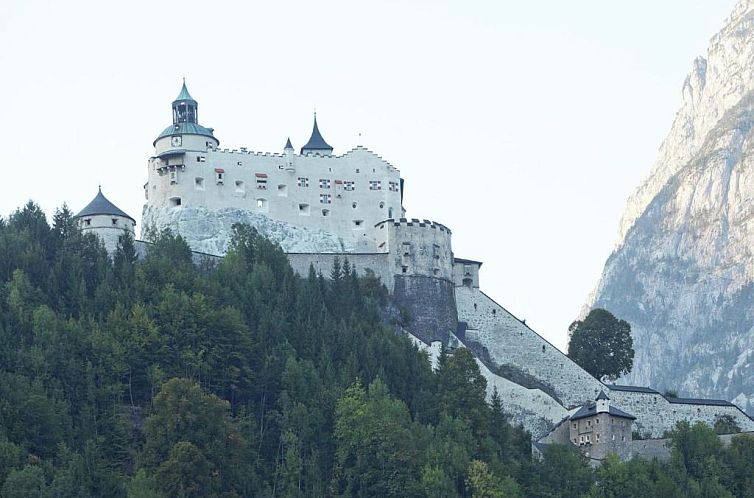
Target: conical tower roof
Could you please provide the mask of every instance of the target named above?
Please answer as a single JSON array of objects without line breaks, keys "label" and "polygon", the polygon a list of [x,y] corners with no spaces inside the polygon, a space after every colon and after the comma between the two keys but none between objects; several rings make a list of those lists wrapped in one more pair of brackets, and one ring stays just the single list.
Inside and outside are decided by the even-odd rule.
[{"label": "conical tower roof", "polygon": [[293,149],[292,142],[291,144],[290,138],[288,138],[286,144],[284,148],[284,150]]},{"label": "conical tower roof", "polygon": [[314,121],[313,130],[310,138],[306,145],[301,148],[301,153],[303,154],[307,151],[327,151],[332,152],[333,148],[324,140],[318,128],[316,113],[314,115]]},{"label": "conical tower roof", "polygon": [[80,212],[73,217],[75,218],[79,218],[87,216],[101,215],[112,216],[119,216],[127,218],[135,222],[135,220],[108,200],[103,194],[100,187],[98,192],[94,199],[85,207]]},{"label": "conical tower roof", "polygon": [[181,90],[178,96],[175,100],[174,102],[183,101],[190,101],[196,103],[196,101],[190,94],[187,89],[187,87],[184,78]]}]

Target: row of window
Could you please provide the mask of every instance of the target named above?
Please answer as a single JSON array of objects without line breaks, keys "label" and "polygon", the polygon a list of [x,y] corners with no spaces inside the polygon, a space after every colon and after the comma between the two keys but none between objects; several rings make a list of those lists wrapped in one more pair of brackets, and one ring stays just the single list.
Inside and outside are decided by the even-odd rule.
[{"label": "row of window", "polygon": [[[583,435],[578,438],[573,439],[574,444],[591,444],[591,435],[587,434],[588,435]],[[598,443],[600,442],[600,435],[598,432],[595,436],[595,442]],[[624,434],[621,438],[622,442],[627,441]],[[616,435],[612,433],[612,440],[615,441]]]},{"label": "row of window", "polygon": [[[336,186],[341,185],[345,191],[355,191],[355,181],[345,180],[335,180]],[[332,185],[332,179],[319,179],[319,188],[324,189],[330,189]],[[378,180],[369,181],[369,190],[382,190],[382,181]],[[305,188],[309,186],[309,178],[305,177],[297,177],[297,186]],[[389,184],[389,191],[398,192],[399,190],[398,182],[390,181]]]}]

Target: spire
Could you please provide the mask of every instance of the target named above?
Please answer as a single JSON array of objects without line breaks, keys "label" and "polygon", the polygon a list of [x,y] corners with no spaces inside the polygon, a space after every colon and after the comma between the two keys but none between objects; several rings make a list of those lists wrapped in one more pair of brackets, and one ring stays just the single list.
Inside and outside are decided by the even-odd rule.
[{"label": "spire", "polygon": [[605,394],[604,390],[601,390],[600,394],[597,396],[596,400],[609,400],[609,397]]},{"label": "spire", "polygon": [[284,150],[292,150],[294,149],[290,140],[290,138],[288,138],[286,144],[284,148]]},{"label": "spire", "polygon": [[306,145],[301,148],[301,155],[312,152],[330,155],[332,153],[333,149],[323,138],[318,128],[316,113],[315,110],[314,117],[314,123],[312,133],[310,138]]},{"label": "spire", "polygon": [[190,94],[187,89],[187,87],[185,82],[185,78],[183,78],[183,82],[181,90],[178,96],[175,100],[174,102],[183,101],[191,101],[196,103],[196,102]]}]

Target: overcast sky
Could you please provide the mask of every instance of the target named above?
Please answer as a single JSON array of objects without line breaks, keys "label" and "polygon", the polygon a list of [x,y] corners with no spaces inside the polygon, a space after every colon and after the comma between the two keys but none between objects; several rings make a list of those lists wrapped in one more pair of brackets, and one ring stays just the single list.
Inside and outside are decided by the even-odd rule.
[{"label": "overcast sky", "polygon": [[709,38],[720,29],[736,0],[604,0],[390,1],[105,2],[4,0],[0,19],[0,133],[5,143],[1,161],[0,214],[5,216],[31,198],[49,213],[65,202],[76,212],[92,199],[100,182],[110,200],[140,221],[152,141],[171,121],[170,102],[178,95],[182,76],[199,105],[200,123],[215,129],[222,147],[281,152],[288,135],[297,149],[308,139],[314,107],[323,136],[341,154],[361,142],[399,168],[406,183],[404,204],[410,217],[433,219],[452,228],[455,256],[484,261],[480,282],[485,292],[560,348],[567,344],[567,329],[596,282],[613,245],[626,199],[646,174],[678,108],[681,86],[696,55],[705,55]]}]

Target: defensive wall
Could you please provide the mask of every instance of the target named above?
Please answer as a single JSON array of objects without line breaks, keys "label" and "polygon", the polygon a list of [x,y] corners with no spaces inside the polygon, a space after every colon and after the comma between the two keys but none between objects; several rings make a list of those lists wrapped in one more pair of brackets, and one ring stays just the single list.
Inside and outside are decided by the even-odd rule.
[{"label": "defensive wall", "polygon": [[736,405],[723,400],[677,398],[666,396],[650,388],[628,386],[608,385],[611,403],[623,410],[637,417],[633,429],[643,434],[648,433],[654,438],[660,437],[667,431],[672,430],[677,423],[685,420],[691,423],[701,421],[713,427],[718,419],[725,415],[731,416],[742,431],[754,431],[754,421]]},{"label": "defensive wall", "polygon": [[485,347],[495,367],[511,367],[531,376],[548,385],[566,408],[572,408],[595,399],[601,390],[606,390],[605,386],[577,365],[559,350],[478,289],[466,286],[456,286],[455,295],[459,321],[466,321],[469,327],[465,332],[466,341],[474,341]]}]

